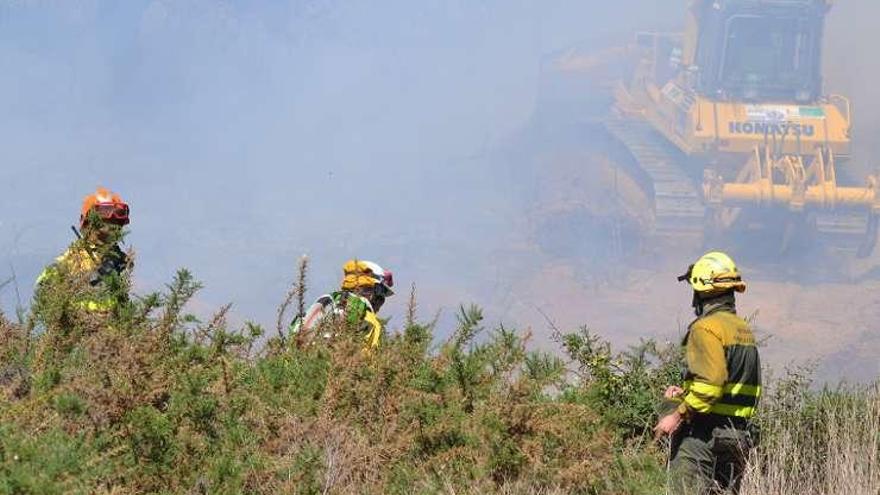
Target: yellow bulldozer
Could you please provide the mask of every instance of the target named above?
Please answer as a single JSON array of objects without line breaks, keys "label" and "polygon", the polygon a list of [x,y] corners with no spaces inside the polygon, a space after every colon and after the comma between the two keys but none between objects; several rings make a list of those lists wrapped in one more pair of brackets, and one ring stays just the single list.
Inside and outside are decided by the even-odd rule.
[{"label": "yellow bulldozer", "polygon": [[603,141],[617,161],[630,162],[618,169],[628,177],[628,184],[641,184],[637,195],[630,186],[620,204],[649,205],[649,212],[636,222],[646,238],[719,245],[741,237],[779,253],[804,244],[865,257],[872,252],[876,243],[880,205],[876,179],[850,162],[851,108],[848,98],[824,93],[821,65],[824,24],[833,0],[690,0],[685,33],[639,33],[631,45],[593,54],[573,47],[547,58],[540,104],[562,106],[592,125],[582,126],[583,140]]}]

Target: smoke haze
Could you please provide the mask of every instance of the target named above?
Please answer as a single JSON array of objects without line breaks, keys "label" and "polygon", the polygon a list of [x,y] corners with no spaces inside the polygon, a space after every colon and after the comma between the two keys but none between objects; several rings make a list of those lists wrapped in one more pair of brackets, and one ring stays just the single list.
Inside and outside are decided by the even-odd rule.
[{"label": "smoke haze", "polygon": [[[653,297],[648,285],[599,287],[583,268],[539,257],[531,262],[519,185],[497,150],[528,121],[535,106],[541,56],[577,43],[599,49],[628,41],[636,30],[670,31],[682,26],[685,2],[537,0],[325,1],[4,0],[0,5],[0,202],[0,282],[14,272],[24,301],[38,272],[70,242],[82,197],[100,184],[122,193],[132,206],[131,244],[137,249],[136,284],[139,292],[160,289],[178,267],[189,267],[206,286],[196,311],[204,312],[232,300],[238,316],[270,325],[301,253],[312,257],[311,296],[337,285],[341,263],[349,257],[372,259],[394,269],[401,293],[416,282],[424,314],[472,301],[486,305],[493,319],[546,328],[540,308],[566,326],[588,323],[620,343],[648,334],[666,336],[688,315],[686,290]],[[880,146],[870,138],[880,126],[880,100],[872,91],[880,78],[876,56],[864,48],[880,8],[869,0],[841,1],[829,19],[826,59],[828,89],[851,96],[856,107],[856,136],[860,157],[877,156]],[[18,297],[9,286],[0,293],[2,308],[12,309]],[[405,296],[389,302],[388,313],[399,320]],[[675,279],[664,268],[651,275],[660,283]],[[645,308],[641,316],[630,316],[633,304]],[[666,319],[658,329],[645,325]]]}]

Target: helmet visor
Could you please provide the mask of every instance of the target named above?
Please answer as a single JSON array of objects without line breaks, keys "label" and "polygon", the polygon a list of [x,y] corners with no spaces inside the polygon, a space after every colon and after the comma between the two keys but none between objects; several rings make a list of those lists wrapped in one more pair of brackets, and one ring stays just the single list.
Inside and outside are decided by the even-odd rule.
[{"label": "helmet visor", "polygon": [[127,204],[113,203],[99,203],[93,207],[91,211],[95,212],[100,218],[106,222],[120,226],[129,224],[129,208]]}]

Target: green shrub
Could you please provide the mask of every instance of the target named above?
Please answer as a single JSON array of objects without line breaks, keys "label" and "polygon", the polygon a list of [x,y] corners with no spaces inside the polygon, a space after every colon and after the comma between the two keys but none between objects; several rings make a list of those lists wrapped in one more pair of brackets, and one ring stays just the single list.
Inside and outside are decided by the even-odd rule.
[{"label": "green shrub", "polygon": [[[527,337],[510,328],[483,329],[483,314],[477,306],[461,307],[457,325],[447,340],[435,339],[435,323],[416,320],[414,294],[403,330],[386,336],[380,349],[368,354],[355,330],[340,324],[334,341],[299,342],[279,336],[266,339],[261,327],[247,323],[239,332],[228,329],[225,307],[205,323],[185,313],[186,303],[201,287],[187,271],[181,271],[163,293],[119,298],[121,305],[109,314],[80,314],[68,302],[79,289],[61,284],[42,294],[32,313],[17,324],[0,317],[0,356],[10,357],[0,379],[0,493],[516,493],[651,494],[663,491],[663,453],[649,442],[650,429],[657,417],[657,399],[666,385],[679,381],[681,361],[678,348],[647,341],[620,354],[587,329],[558,337],[567,358],[527,349]],[[815,439],[833,435],[842,411],[873,416],[862,393],[834,391],[817,395],[790,381],[767,399],[762,420],[771,446],[785,428],[798,423]],[[821,441],[800,446],[817,460],[836,452]]]}]

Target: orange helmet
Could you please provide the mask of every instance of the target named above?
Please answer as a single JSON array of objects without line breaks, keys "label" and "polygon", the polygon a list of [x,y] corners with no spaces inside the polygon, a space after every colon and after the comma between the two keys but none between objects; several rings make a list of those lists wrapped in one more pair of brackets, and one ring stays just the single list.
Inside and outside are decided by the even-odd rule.
[{"label": "orange helmet", "polygon": [[123,200],[119,194],[113,193],[105,188],[99,187],[95,193],[89,195],[84,199],[81,210],[80,223],[81,227],[85,227],[90,214],[94,211],[100,218],[109,223],[122,226],[129,224],[129,206]]}]

